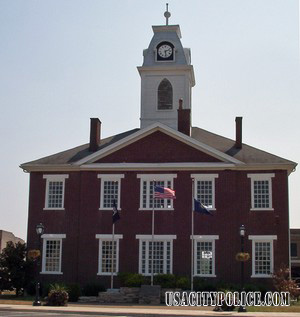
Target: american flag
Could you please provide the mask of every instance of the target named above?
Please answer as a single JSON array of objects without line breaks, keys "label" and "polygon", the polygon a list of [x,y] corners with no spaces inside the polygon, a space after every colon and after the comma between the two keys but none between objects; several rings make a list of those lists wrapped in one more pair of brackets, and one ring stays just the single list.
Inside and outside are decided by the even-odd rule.
[{"label": "american flag", "polygon": [[176,199],[175,192],[175,191],[169,188],[167,188],[155,185],[154,188],[154,198],[159,199]]}]

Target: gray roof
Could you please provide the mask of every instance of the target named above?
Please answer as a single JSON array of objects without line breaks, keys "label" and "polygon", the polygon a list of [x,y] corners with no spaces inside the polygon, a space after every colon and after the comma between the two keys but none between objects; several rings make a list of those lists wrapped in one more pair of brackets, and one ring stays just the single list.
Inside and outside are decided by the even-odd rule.
[{"label": "gray roof", "polygon": [[[277,156],[253,147],[245,144],[243,144],[241,149],[237,149],[235,146],[235,140],[230,139],[210,132],[206,130],[197,127],[193,127],[191,137],[196,140],[224,153],[246,164],[283,164],[292,165],[296,168],[296,163]],[[50,165],[72,164],[92,154],[89,150],[89,144],[84,144],[71,149],[36,160],[22,164],[21,167],[26,167],[26,165]],[[100,150],[119,141],[128,136],[140,130],[137,128],[101,140],[98,150]]]}]

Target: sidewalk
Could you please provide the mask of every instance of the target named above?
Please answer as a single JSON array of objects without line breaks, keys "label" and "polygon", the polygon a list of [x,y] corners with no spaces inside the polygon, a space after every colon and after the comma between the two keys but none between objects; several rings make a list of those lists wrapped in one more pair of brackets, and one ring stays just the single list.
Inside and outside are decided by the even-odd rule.
[{"label": "sidewalk", "polygon": [[0,311],[14,311],[39,312],[76,313],[82,313],[96,316],[100,314],[133,315],[142,315],[153,316],[157,315],[170,316],[227,316],[256,316],[285,317],[300,317],[300,313],[280,313],[252,312],[248,313],[228,312],[214,312],[211,307],[178,307],[156,306],[143,306],[135,305],[121,306],[99,305],[70,304],[65,307],[58,307],[42,306],[36,307],[28,305],[0,304]]}]

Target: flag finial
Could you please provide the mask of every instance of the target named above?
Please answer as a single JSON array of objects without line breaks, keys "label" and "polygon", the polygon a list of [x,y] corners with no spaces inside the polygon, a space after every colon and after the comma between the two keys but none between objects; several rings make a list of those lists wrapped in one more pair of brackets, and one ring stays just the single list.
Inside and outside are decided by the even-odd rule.
[{"label": "flag finial", "polygon": [[171,14],[168,10],[168,3],[166,3],[166,10],[164,14],[164,15],[166,19],[166,24],[168,27],[168,21],[171,15]]}]

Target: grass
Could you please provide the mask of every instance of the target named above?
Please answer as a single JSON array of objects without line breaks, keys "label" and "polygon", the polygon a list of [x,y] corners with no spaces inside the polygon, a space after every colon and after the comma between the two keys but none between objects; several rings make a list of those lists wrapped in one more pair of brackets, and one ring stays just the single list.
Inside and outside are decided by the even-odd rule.
[{"label": "grass", "polygon": [[290,306],[271,306],[267,307],[259,306],[260,307],[251,306],[247,307],[247,311],[250,312],[299,312],[300,314],[300,303],[299,301],[297,302],[292,302]]}]

